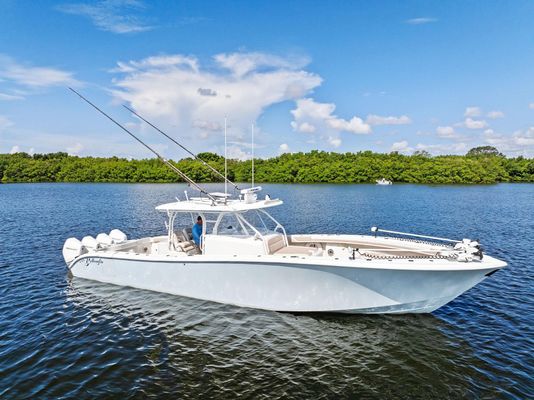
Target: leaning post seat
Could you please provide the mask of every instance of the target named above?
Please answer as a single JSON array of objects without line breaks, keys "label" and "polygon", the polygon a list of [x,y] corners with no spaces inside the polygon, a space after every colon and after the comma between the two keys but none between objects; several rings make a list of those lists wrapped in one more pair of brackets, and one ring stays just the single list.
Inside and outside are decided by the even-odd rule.
[{"label": "leaning post seat", "polygon": [[190,240],[182,242],[181,242],[177,244],[177,250],[182,251],[189,255],[194,254],[200,254],[200,252],[198,248],[194,242]]},{"label": "leaning post seat", "polygon": [[184,240],[184,241],[188,241],[193,239],[192,233],[192,229],[191,227],[187,227],[183,229],[182,232]]}]

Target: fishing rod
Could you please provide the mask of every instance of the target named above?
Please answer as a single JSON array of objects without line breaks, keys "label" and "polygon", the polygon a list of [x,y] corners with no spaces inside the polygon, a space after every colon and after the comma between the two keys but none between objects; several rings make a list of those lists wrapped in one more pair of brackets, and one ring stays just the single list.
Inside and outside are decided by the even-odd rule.
[{"label": "fishing rod", "polygon": [[123,104],[123,107],[139,118],[143,121],[162,134],[170,140],[180,147],[189,154],[204,165],[208,167],[214,173],[225,180],[227,182],[234,186],[235,189],[239,191],[240,190],[238,186],[227,178],[226,176],[222,174],[216,169],[196,155],[177,141],[173,138],[160,129],[150,122],[133,110],[127,106]]},{"label": "fishing rod", "polygon": [[77,95],[83,100],[94,108],[123,130],[140,143],[153,153],[165,164],[175,172],[190,185],[192,186],[204,194],[214,203],[216,202],[216,199],[209,193],[196,183],[184,173],[179,169],[162,156],[155,150],[151,147],[145,143],[121,124],[115,120],[94,104],[75,90],[69,86],[69,89]]}]

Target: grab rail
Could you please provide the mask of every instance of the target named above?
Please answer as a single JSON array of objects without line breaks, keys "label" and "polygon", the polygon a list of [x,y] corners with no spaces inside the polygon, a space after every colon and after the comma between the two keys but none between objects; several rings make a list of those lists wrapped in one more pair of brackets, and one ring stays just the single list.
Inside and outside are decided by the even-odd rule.
[{"label": "grab rail", "polygon": [[455,243],[459,243],[463,242],[460,240],[456,240],[445,238],[429,236],[417,234],[408,233],[396,231],[381,229],[377,227],[371,227],[371,232],[375,233],[375,237],[377,232],[381,232],[395,234],[406,236],[422,238],[427,239],[443,241]]}]

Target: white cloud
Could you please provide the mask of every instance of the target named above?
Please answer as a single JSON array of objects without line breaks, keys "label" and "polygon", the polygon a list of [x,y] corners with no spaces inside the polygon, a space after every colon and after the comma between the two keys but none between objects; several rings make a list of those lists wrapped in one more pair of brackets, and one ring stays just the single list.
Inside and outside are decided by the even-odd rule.
[{"label": "white cloud", "polygon": [[534,125],[524,130],[520,130],[516,131],[510,135],[500,134],[491,129],[484,131],[484,143],[497,147],[499,151],[515,156],[519,155],[523,155],[527,157],[534,157]]},{"label": "white cloud", "polygon": [[218,122],[210,121],[195,120],[192,124],[193,127],[199,128],[202,130],[204,130],[216,132],[220,132],[223,130],[223,126],[219,123]]},{"label": "white cloud", "polygon": [[316,127],[308,122],[304,122],[300,124],[294,121],[293,120],[290,124],[292,127],[294,131],[296,131],[306,133],[312,133],[316,131]]},{"label": "white cloud", "polygon": [[444,138],[457,138],[458,136],[452,126],[439,126],[435,129],[439,137]]},{"label": "white cloud", "polygon": [[363,121],[360,117],[355,116],[348,120],[343,119],[334,114],[336,106],[332,103],[319,103],[310,98],[303,98],[296,101],[297,108],[291,110],[294,120],[291,124],[294,130],[300,130],[303,124],[306,124],[307,132],[311,132],[311,125],[315,129],[319,125],[328,130],[329,129],[339,132],[343,131],[358,134],[366,134],[371,133],[371,126]]},{"label": "white cloud", "polygon": [[209,88],[198,88],[197,91],[199,95],[206,96],[217,96],[217,92],[216,91]]},{"label": "white cloud", "polygon": [[393,152],[408,153],[413,151],[413,148],[409,146],[408,142],[405,140],[397,142],[396,142],[392,144],[390,151]]},{"label": "white cloud", "polygon": [[[165,130],[169,126],[178,131],[190,131],[192,126],[206,138],[209,131],[220,130],[220,126],[226,115],[232,128],[228,130],[228,138],[239,139],[248,134],[252,123],[271,105],[286,101],[296,100],[321,84],[322,80],[319,76],[301,69],[302,59],[296,64],[292,63],[293,58],[285,58],[261,53],[237,53],[233,54],[219,54],[214,57],[215,64],[208,69],[204,69],[196,57],[177,55],[150,57],[142,60],[119,63],[117,68],[111,72],[121,74],[114,80],[115,88],[112,92],[118,101],[129,103],[134,110]],[[198,88],[207,88],[217,92],[217,96],[201,96],[198,92]]]},{"label": "white cloud", "polygon": [[467,144],[462,142],[458,143],[450,144],[426,144],[420,143],[416,145],[415,150],[424,150],[429,152],[435,155],[442,154],[464,154],[467,149]]},{"label": "white cloud", "polygon": [[227,149],[227,155],[228,159],[243,160],[249,159],[250,158],[249,154],[245,152],[238,146],[228,146]]},{"label": "white cloud", "polygon": [[529,105],[529,109],[533,109],[534,111],[534,103],[530,103]]},{"label": "white cloud", "polygon": [[8,118],[4,116],[0,115],[0,132],[1,132],[14,125],[14,123]]},{"label": "white cloud", "polygon": [[10,154],[13,154],[21,152],[20,147],[21,146],[16,145],[12,147],[10,151]]},{"label": "white cloud", "polygon": [[[235,141],[227,141],[228,146],[229,145],[236,145],[242,147],[240,148],[245,148],[250,150],[254,147],[255,150],[260,149],[267,147],[266,145],[262,144],[258,144],[256,140],[255,140],[253,147],[251,142],[252,141],[237,140]],[[256,126],[255,134],[255,138],[259,137],[258,133],[258,129]],[[250,140],[250,136],[249,138],[245,138],[249,140]]]},{"label": "white cloud", "polygon": [[101,30],[119,34],[142,32],[155,28],[149,25],[141,15],[145,7],[142,1],[134,0],[101,0],[91,4],[85,3],[74,3],[61,5],[56,8],[57,10],[67,14],[78,15],[88,18],[97,28]]},{"label": "white cloud", "polygon": [[23,100],[24,98],[24,97],[19,95],[15,95],[4,93],[0,93],[0,101],[8,101],[19,100]]},{"label": "white cloud", "polygon": [[162,69],[166,68],[187,67],[196,72],[199,70],[199,66],[197,58],[190,56],[186,56],[178,54],[173,55],[168,55],[152,56],[136,61],[123,62],[119,61],[116,68],[110,70],[110,72],[114,72],[131,73],[143,70],[154,68]]},{"label": "white cloud", "polygon": [[71,146],[66,148],[67,153],[71,155],[76,155],[80,153],[84,148],[82,144],[78,142]]},{"label": "white cloud", "polygon": [[56,86],[76,86],[80,84],[73,76],[71,72],[49,67],[39,67],[25,66],[16,62],[10,57],[4,55],[0,55],[0,77],[19,85],[31,88],[40,88]]},{"label": "white cloud", "polygon": [[464,114],[465,117],[476,117],[480,116],[482,112],[480,108],[481,107],[472,106],[466,108]]},{"label": "white cloud", "polygon": [[513,135],[513,137],[517,144],[523,146],[534,146],[534,126],[531,127],[524,131],[516,131]]},{"label": "white cloud", "polygon": [[[62,134],[58,132],[48,133],[40,129],[26,129],[15,132],[9,135],[0,135],[4,146],[10,146],[19,145],[22,150],[34,148],[40,153],[74,150],[80,149],[79,142],[83,147],[77,155],[100,156],[136,157],[141,158],[153,157],[152,153],[145,149],[127,135],[117,134],[117,130],[112,126],[108,126],[106,131],[85,130],[81,126],[82,131],[71,134]],[[150,144],[159,152],[170,159],[181,158],[185,155],[183,153],[176,157],[176,152],[173,147],[172,155],[167,147],[150,140]]]},{"label": "white cloud", "polygon": [[430,23],[437,22],[437,20],[436,18],[428,17],[417,17],[419,18],[414,18],[406,20],[404,22],[411,25],[417,25],[426,24]]},{"label": "white cloud", "polygon": [[399,117],[391,116],[383,117],[385,116],[372,115],[368,115],[366,119],[366,123],[370,125],[403,125],[412,123],[411,119],[407,115],[403,115]]},{"label": "white cloud", "polygon": [[356,116],[347,121],[340,118],[333,118],[326,120],[327,124],[332,128],[338,131],[344,131],[356,134],[367,134],[371,132],[371,128],[368,124],[364,123],[362,119]]},{"label": "white cloud", "polygon": [[335,109],[335,105],[332,103],[319,103],[310,98],[306,98],[297,100],[297,108],[290,111],[295,120],[299,120],[303,119],[307,117],[314,119],[320,120],[324,120],[332,118],[332,114]]},{"label": "white cloud", "polygon": [[336,148],[340,146],[342,142],[340,138],[330,136],[329,138],[328,136],[328,143],[332,146]]},{"label": "white cloud", "polygon": [[[219,54],[214,57],[215,61],[222,67],[230,71],[236,76],[240,77],[250,72],[255,71],[261,68],[270,68],[288,70],[297,70],[305,67],[310,62],[309,58],[301,56],[291,56],[286,58],[266,53],[256,52],[250,52],[248,53],[228,53]],[[296,97],[301,97],[297,95]]]},{"label": "white cloud", "polygon": [[488,127],[488,125],[486,121],[482,120],[474,120],[470,118],[466,118],[464,122],[464,126],[469,129],[475,130],[479,129],[483,129],[487,127]]},{"label": "white cloud", "polygon": [[501,111],[495,110],[487,113],[486,116],[491,119],[495,119],[502,118],[505,116],[503,112]]},{"label": "white cloud", "polygon": [[290,149],[288,144],[284,143],[279,145],[279,154],[287,153],[290,152]]}]

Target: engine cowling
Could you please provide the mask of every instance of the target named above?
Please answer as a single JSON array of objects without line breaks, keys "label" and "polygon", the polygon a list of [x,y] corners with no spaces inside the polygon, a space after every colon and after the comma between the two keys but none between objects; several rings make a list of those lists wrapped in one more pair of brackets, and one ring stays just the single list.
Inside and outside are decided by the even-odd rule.
[{"label": "engine cowling", "polygon": [[72,261],[77,257],[86,252],[86,250],[81,241],[73,237],[66,239],[64,244],[62,252],[65,261],[68,265]]},{"label": "engine cowling", "polygon": [[96,236],[96,240],[99,244],[104,246],[108,246],[113,244],[113,240],[112,239],[108,234],[104,233],[101,233]]},{"label": "engine cowling", "polygon": [[110,231],[109,236],[113,241],[114,244],[125,242],[127,239],[127,235],[118,229],[114,229]]}]

